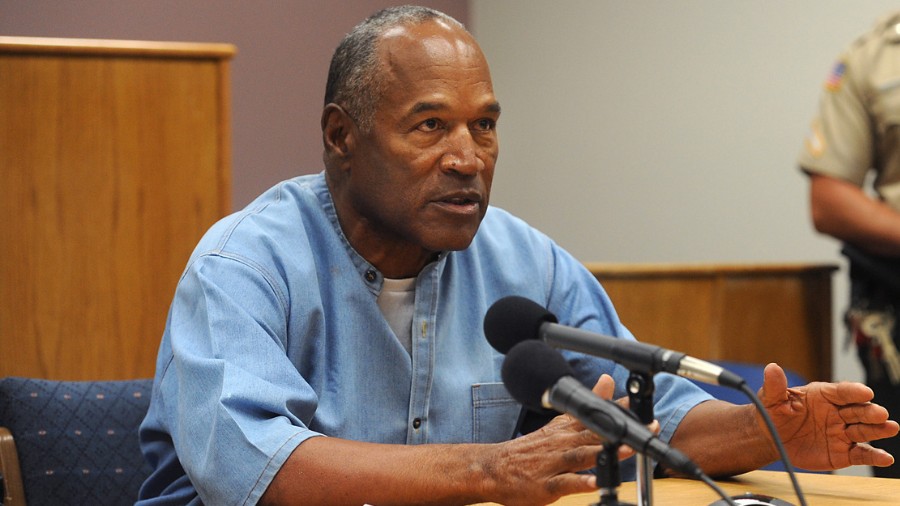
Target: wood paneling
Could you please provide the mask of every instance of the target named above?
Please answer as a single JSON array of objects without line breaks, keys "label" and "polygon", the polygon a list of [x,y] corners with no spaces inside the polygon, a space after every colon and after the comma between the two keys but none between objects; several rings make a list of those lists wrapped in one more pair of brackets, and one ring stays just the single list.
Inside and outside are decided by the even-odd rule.
[{"label": "wood paneling", "polygon": [[810,380],[827,380],[831,378],[832,302],[831,277],[837,267],[833,265],[639,265],[594,263],[587,266],[608,292],[622,321],[640,340],[680,351],[705,360],[730,360],[765,364],[774,361],[803,375]]},{"label": "wood paneling", "polygon": [[153,376],[157,348],[175,285],[193,246],[207,227],[230,210],[230,136],[228,64],[235,48],[222,44],[187,44],[0,37],[0,217],[0,245],[0,375],[19,375],[58,379],[122,379]]}]

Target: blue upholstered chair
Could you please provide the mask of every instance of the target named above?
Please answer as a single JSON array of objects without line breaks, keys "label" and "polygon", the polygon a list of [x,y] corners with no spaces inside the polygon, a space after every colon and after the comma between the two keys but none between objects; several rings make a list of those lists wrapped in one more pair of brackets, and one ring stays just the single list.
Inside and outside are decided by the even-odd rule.
[{"label": "blue upholstered chair", "polygon": [[130,505],[134,503],[140,486],[150,470],[139,449],[138,428],[148,408],[152,381],[148,379],[121,381],[58,381],[13,377],[0,378],[0,460],[3,489],[3,506],[18,505]]}]

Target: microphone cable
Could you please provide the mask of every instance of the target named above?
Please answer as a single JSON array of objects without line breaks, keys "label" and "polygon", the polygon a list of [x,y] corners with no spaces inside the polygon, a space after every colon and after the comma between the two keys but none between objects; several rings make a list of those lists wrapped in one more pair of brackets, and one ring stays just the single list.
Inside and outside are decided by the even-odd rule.
[{"label": "microphone cable", "polygon": [[779,453],[782,462],[790,479],[801,506],[807,506],[806,500],[802,491],[793,466],[789,458],[772,420],[765,408],[756,394],[746,383],[742,383],[739,388],[752,402],[762,417],[767,427]]}]

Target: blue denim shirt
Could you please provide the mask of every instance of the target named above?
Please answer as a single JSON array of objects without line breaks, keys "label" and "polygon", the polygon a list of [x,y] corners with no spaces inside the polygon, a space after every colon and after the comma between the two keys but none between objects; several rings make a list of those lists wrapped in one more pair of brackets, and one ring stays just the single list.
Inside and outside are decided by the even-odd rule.
[{"label": "blue denim shirt", "polygon": [[[498,208],[490,208],[469,249],[442,254],[417,276],[411,354],[407,352],[390,329],[376,302],[383,280],[381,273],[354,251],[341,231],[323,174],[298,177],[275,186],[243,210],[215,224],[197,246],[177,287],[159,352],[151,406],[140,432],[143,451],[155,469],[142,488],[140,504],[255,504],[292,451],[307,438],[322,435],[364,441],[399,444],[498,442],[512,438],[520,406],[505,392],[500,375],[503,356],[492,349],[483,335],[482,322],[487,309],[499,298],[516,294],[543,304],[565,324],[633,340],[621,324],[601,286],[580,263],[543,234]],[[688,409],[709,397],[690,383],[668,375],[656,375],[655,412],[667,441]],[[602,372],[613,374],[620,397],[628,372],[608,361],[566,352],[581,380],[591,387]],[[622,474],[626,479],[634,473],[623,463]]]}]

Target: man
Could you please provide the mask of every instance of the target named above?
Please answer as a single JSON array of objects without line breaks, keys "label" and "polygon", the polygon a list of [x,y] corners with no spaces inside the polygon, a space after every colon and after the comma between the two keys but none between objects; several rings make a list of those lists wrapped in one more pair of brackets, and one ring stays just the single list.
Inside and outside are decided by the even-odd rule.
[{"label": "man", "polygon": [[[177,290],[160,350],[152,404],[142,428],[142,446],[155,470],[141,489],[142,504],[174,504],[199,501],[211,504],[460,504],[489,501],[507,504],[546,504],[563,495],[595,489],[595,477],[578,472],[593,467],[601,440],[564,415],[531,434],[512,439],[519,408],[499,381],[503,357],[488,345],[481,330],[484,313],[500,297],[516,294],[537,301],[561,317],[561,323],[631,339],[598,283],[582,265],[544,235],[488,203],[498,148],[496,126],[500,111],[484,56],[472,36],[455,20],[429,9],[405,7],[384,10],[355,28],[336,50],[330,70],[322,119],[325,173],[299,177],[274,187],[242,211],[213,226],[194,253]],[[893,457],[861,442],[896,434],[898,428],[883,408],[870,404],[871,390],[859,384],[825,385],[788,390],[782,370],[771,365],[763,396],[797,465],[824,470],[859,463],[886,465]],[[714,401],[680,377],[657,375],[655,407],[661,437],[684,450],[711,474],[731,474],[771,462],[778,456],[752,408]],[[579,378],[604,397],[621,396],[627,371],[605,360],[566,353]]]},{"label": "man", "polygon": [[[840,56],[825,84],[819,111],[799,158],[799,166],[810,176],[810,196],[812,220],[816,229],[843,242],[844,250],[850,261],[851,292],[850,305],[845,319],[850,337],[857,345],[859,356],[866,372],[866,383],[874,390],[875,400],[890,410],[900,410],[900,359],[896,344],[900,342],[900,247],[900,65],[900,11],[887,15],[877,22],[872,30],[860,37]],[[884,477],[900,477],[900,464],[884,468],[874,468],[874,475]],[[891,452],[900,451],[900,440],[893,438],[874,443]],[[873,176],[874,197],[869,195],[867,178]]]}]

